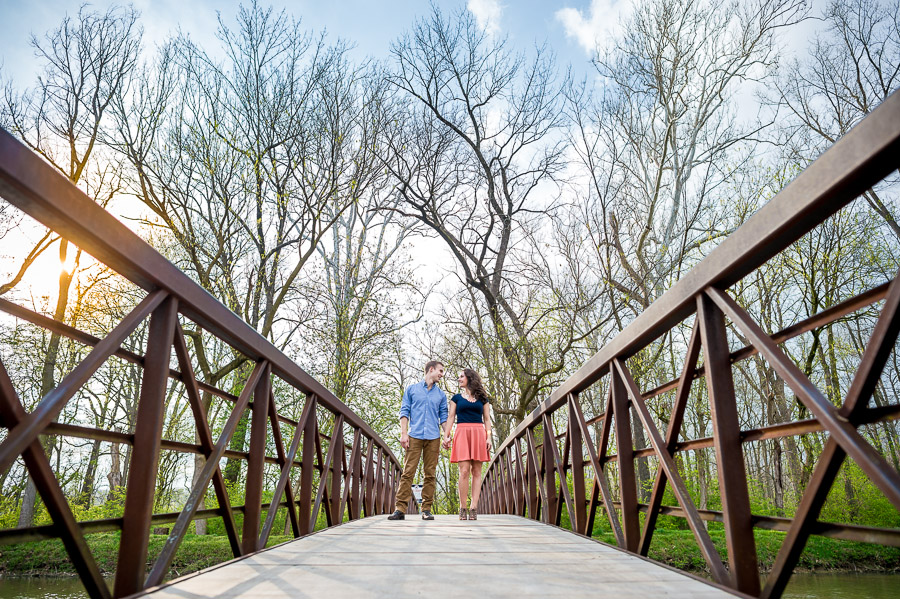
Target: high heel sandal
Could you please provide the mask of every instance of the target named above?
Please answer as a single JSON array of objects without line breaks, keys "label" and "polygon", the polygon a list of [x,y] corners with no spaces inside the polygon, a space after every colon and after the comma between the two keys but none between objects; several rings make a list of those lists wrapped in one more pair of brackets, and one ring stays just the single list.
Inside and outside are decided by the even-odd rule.
[{"label": "high heel sandal", "polygon": [[460,508],[459,515],[459,520],[464,521],[468,519],[467,516],[467,509],[465,508]]},{"label": "high heel sandal", "polygon": [[468,519],[471,520],[477,520],[477,509],[475,508],[469,508],[468,513]]}]

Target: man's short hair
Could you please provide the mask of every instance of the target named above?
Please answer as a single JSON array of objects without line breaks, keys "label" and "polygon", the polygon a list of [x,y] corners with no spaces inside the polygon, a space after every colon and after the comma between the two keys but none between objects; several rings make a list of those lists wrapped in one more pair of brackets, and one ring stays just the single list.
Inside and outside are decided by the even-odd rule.
[{"label": "man's short hair", "polygon": [[435,360],[431,360],[426,363],[424,369],[426,376],[428,372],[439,365],[444,367],[444,365],[441,361]]}]

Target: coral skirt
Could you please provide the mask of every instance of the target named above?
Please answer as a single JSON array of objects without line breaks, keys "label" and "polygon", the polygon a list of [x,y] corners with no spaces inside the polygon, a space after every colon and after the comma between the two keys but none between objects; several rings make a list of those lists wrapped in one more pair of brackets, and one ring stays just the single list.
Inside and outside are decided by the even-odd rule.
[{"label": "coral skirt", "polygon": [[456,463],[462,461],[473,461],[486,462],[490,460],[486,444],[486,435],[484,424],[480,423],[458,423],[457,426],[452,446],[450,459],[451,463]]}]

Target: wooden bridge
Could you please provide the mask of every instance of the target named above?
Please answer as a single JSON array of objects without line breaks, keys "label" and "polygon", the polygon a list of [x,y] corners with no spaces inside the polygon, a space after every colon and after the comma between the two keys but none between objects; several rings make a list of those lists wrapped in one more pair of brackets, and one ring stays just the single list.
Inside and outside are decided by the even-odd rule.
[{"label": "wooden bridge", "polygon": [[459,597],[530,597],[570,599],[593,597],[632,598],[639,587],[641,595],[663,598],[705,599],[735,596],[722,588],[572,532],[514,516],[502,515],[480,516],[478,522],[459,521],[456,516],[437,516],[432,523],[413,518],[393,523],[380,516],[353,521],[201,572],[148,591],[143,596],[154,599],[266,597],[270,598],[325,597],[340,598],[444,596]]},{"label": "wooden bridge", "polygon": [[[54,523],[0,531],[0,545],[59,537],[91,598],[104,599],[142,593],[176,597],[311,596],[413,596],[475,592],[499,596],[716,596],[728,593],[773,597],[781,595],[810,534],[900,546],[900,530],[825,522],[817,518],[844,458],[852,458],[896,509],[900,509],[900,475],[858,430],[863,425],[900,417],[899,401],[870,408],[869,400],[900,333],[900,278],[896,278],[777,332],[764,331],[727,290],[896,169],[900,155],[900,95],[894,94],[813,164],[540,404],[501,445],[487,472],[481,511],[490,513],[474,524],[453,520],[389,522],[400,465],[387,443],[333,394],[7,132],[0,130],[0,197],[120,273],[143,292],[141,302],[102,339],[0,298],[0,311],[91,348],[82,361],[28,413],[0,363],[0,423],[6,430],[0,446],[0,473],[21,457]],[[75,437],[130,447],[132,456],[121,517],[78,522],[41,444],[41,436]],[[793,519],[751,513],[743,444],[824,431],[829,438]],[[781,350],[779,344],[880,302],[880,315],[842,406],[833,404]],[[60,413],[103,363],[114,358],[141,370],[140,396],[133,430],[122,432],[58,423]],[[752,430],[740,430],[731,366],[753,355],[762,355],[813,417]],[[236,561],[161,586],[192,521],[220,518]],[[659,514],[683,517],[694,535],[714,583],[699,580],[646,560]],[[247,378],[238,397],[196,377],[184,330],[187,322],[226,344],[247,363]],[[628,360],[667,332],[693,320],[681,377],[649,390],[638,388]],[[179,513],[152,513],[159,456],[164,450],[206,458]],[[701,510],[694,504],[678,468],[677,453],[714,448],[722,510]],[[163,439],[166,391],[176,383],[190,402],[198,443]],[[681,424],[693,381],[705,380],[714,435],[701,439],[681,439]],[[122,531],[113,589],[102,576],[84,535],[103,531]],[[753,528],[779,529],[788,533],[773,570],[761,586]],[[246,461],[242,506],[233,506],[219,464],[223,458]],[[649,502],[639,502],[634,472],[638,459],[659,465]],[[647,406],[647,400],[673,390],[676,398],[664,431]],[[228,419],[213,436],[201,398],[207,394],[228,408]],[[249,452],[229,450],[230,439],[245,413],[251,418]],[[588,539],[596,519],[606,517],[618,543],[615,549]],[[296,540],[272,549],[264,549],[280,513]],[[159,557],[147,564],[151,528],[168,525],[168,538]],[[604,398],[604,412],[585,418],[579,397],[593,390]],[[728,556],[719,555],[705,526],[708,521],[723,523]],[[139,352],[122,344],[149,318],[145,343]],[[750,344],[732,351],[725,333],[728,320]],[[632,425],[642,426],[651,446],[633,448]],[[275,472],[272,500],[264,501],[265,468]],[[202,508],[202,498],[211,485],[217,507]],[[678,505],[662,505],[668,487]],[[285,405],[303,406],[295,415],[284,414]],[[572,531],[557,528],[566,512]],[[322,511],[326,529],[313,534]]]}]

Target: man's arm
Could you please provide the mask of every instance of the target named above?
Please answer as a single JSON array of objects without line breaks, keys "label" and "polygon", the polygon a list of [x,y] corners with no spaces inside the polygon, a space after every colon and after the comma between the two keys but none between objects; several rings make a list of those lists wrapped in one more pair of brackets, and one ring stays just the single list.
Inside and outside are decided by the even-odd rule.
[{"label": "man's arm", "polygon": [[449,413],[447,395],[442,392],[442,398],[439,407],[439,419],[444,431],[444,435],[445,439],[449,439],[450,435],[450,430],[452,426],[452,422],[448,417]]},{"label": "man's arm", "polygon": [[456,404],[452,402],[449,406],[449,411],[447,420],[443,423],[444,431],[444,439],[442,444],[445,449],[450,447],[451,439],[451,431],[453,423],[455,420]]},{"label": "man's arm", "polygon": [[401,430],[400,443],[404,450],[408,450],[409,446],[408,425],[411,406],[411,399],[408,387],[402,397],[400,413],[400,426]]},{"label": "man's arm", "polygon": [[401,433],[400,442],[405,451],[409,448],[408,423],[408,417],[401,417],[400,420]]}]

